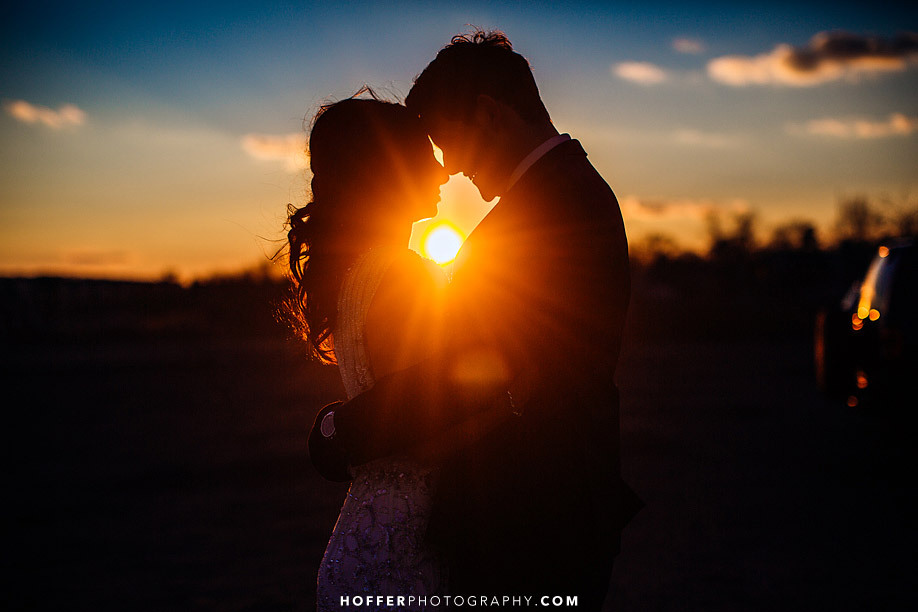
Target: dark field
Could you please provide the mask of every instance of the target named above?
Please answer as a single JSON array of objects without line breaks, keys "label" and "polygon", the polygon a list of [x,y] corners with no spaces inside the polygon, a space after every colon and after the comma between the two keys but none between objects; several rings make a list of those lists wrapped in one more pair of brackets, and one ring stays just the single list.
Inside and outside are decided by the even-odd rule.
[{"label": "dark field", "polygon": [[[306,433],[319,406],[342,395],[335,370],[306,363],[301,346],[273,335],[256,341],[252,334],[218,340],[212,335],[17,342],[6,346],[2,357],[6,388],[9,542],[6,563],[15,586],[7,592],[8,610],[314,610],[315,573],[346,488],[323,480],[313,472],[305,452]],[[620,367],[624,477],[648,503],[626,531],[606,604],[609,610],[916,610],[915,431],[895,414],[875,414],[825,403],[813,383],[809,335],[793,333],[770,339],[665,342],[628,340]]]}]

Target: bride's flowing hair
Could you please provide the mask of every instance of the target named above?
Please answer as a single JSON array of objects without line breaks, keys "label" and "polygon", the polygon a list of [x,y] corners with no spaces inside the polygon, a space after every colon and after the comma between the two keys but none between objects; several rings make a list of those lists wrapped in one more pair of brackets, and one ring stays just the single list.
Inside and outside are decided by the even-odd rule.
[{"label": "bride's flowing hair", "polygon": [[[381,100],[367,87],[353,97],[321,107],[313,120],[308,147],[311,170],[311,201],[299,209],[290,204],[288,221],[289,269],[293,283],[293,294],[285,305],[296,333],[307,341],[313,356],[326,363],[335,363],[331,334],[336,322],[338,292],[345,272],[365,248],[383,211],[374,209],[386,204],[374,196],[385,182],[392,179],[399,156],[400,144],[419,132],[417,117],[412,118],[404,106]],[[367,93],[369,98],[355,97]]]}]

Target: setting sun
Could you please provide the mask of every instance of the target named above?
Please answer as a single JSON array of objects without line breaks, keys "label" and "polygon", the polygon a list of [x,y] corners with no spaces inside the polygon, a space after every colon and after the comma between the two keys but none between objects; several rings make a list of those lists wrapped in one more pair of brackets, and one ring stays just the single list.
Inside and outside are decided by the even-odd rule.
[{"label": "setting sun", "polygon": [[441,265],[445,265],[451,262],[456,256],[465,238],[453,224],[446,222],[442,222],[429,227],[422,239],[422,254]]}]

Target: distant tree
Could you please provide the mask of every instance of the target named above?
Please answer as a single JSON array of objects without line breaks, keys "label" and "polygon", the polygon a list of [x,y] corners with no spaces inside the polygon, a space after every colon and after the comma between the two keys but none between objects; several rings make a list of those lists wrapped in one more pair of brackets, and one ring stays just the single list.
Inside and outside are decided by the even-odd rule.
[{"label": "distant tree", "polygon": [[817,229],[811,224],[809,224],[802,228],[802,233],[800,237],[800,249],[806,251],[817,251],[820,249],[820,245],[817,234]]},{"label": "distant tree", "polygon": [[879,236],[882,232],[885,220],[883,215],[869,201],[864,195],[856,195],[840,201],[838,206],[835,227],[836,238],[840,242],[844,241],[865,242],[872,240]]},{"label": "distant tree", "polygon": [[739,213],[734,216],[734,221],[735,227],[733,235],[733,239],[741,249],[748,253],[753,251],[756,247],[755,230],[756,230],[757,216],[754,211],[748,211]]},{"label": "distant tree", "polygon": [[816,227],[811,221],[798,219],[783,223],[774,228],[768,247],[775,250],[791,250],[814,251],[818,250],[819,246]]},{"label": "distant tree", "polygon": [[734,213],[732,219],[732,231],[724,232],[719,212],[710,212],[706,219],[708,232],[711,245],[709,255],[715,259],[729,259],[736,256],[745,257],[752,253],[756,248],[756,236],[757,215],[755,211],[750,210]]},{"label": "distant tree", "polygon": [[904,192],[897,198],[887,196],[881,197],[880,203],[889,211],[886,215],[886,234],[890,237],[918,236],[918,198],[911,198],[909,192]]},{"label": "distant tree", "polygon": [[241,273],[243,278],[251,282],[262,283],[282,280],[283,276],[283,269],[276,262],[269,260],[261,260],[250,267],[243,269]]},{"label": "distant tree", "polygon": [[169,268],[164,270],[161,274],[159,278],[159,282],[163,284],[179,284],[180,278],[177,271],[173,268]]},{"label": "distant tree", "polygon": [[861,195],[850,197],[839,202],[835,227],[835,237],[838,242],[868,243],[894,238],[918,235],[918,200],[911,198],[907,192],[896,198],[883,196],[872,202],[865,196]]},{"label": "distant tree", "polygon": [[711,249],[718,242],[724,238],[724,234],[720,212],[713,209],[708,211],[705,217],[705,223],[710,243]]},{"label": "distant tree", "polygon": [[671,259],[676,257],[684,251],[672,236],[662,233],[650,233],[631,247],[631,255],[642,263],[649,264],[661,259]]}]

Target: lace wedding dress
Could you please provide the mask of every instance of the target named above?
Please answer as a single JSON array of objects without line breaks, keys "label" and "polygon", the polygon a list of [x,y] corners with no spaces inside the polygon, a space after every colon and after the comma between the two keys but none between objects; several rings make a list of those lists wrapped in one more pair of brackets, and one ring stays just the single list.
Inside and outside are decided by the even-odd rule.
[{"label": "lace wedding dress", "polygon": [[[403,605],[391,608],[420,610],[417,597],[444,593],[445,575],[441,562],[425,545],[425,536],[436,479],[436,470],[404,458],[395,457],[376,460],[350,469],[353,479],[319,568],[317,598],[319,611],[339,611],[350,606],[342,606],[342,601],[352,601],[355,596],[381,595],[406,596]],[[338,303],[338,321],[334,333],[335,352],[347,396],[351,398],[372,387],[375,381],[368,356],[365,337],[365,320],[372,300],[383,276],[396,257],[417,257],[413,252],[373,249],[364,254],[347,273],[341,287]],[[364,606],[363,610],[388,609],[384,606]],[[409,596],[414,596],[414,605],[409,605]]]}]

